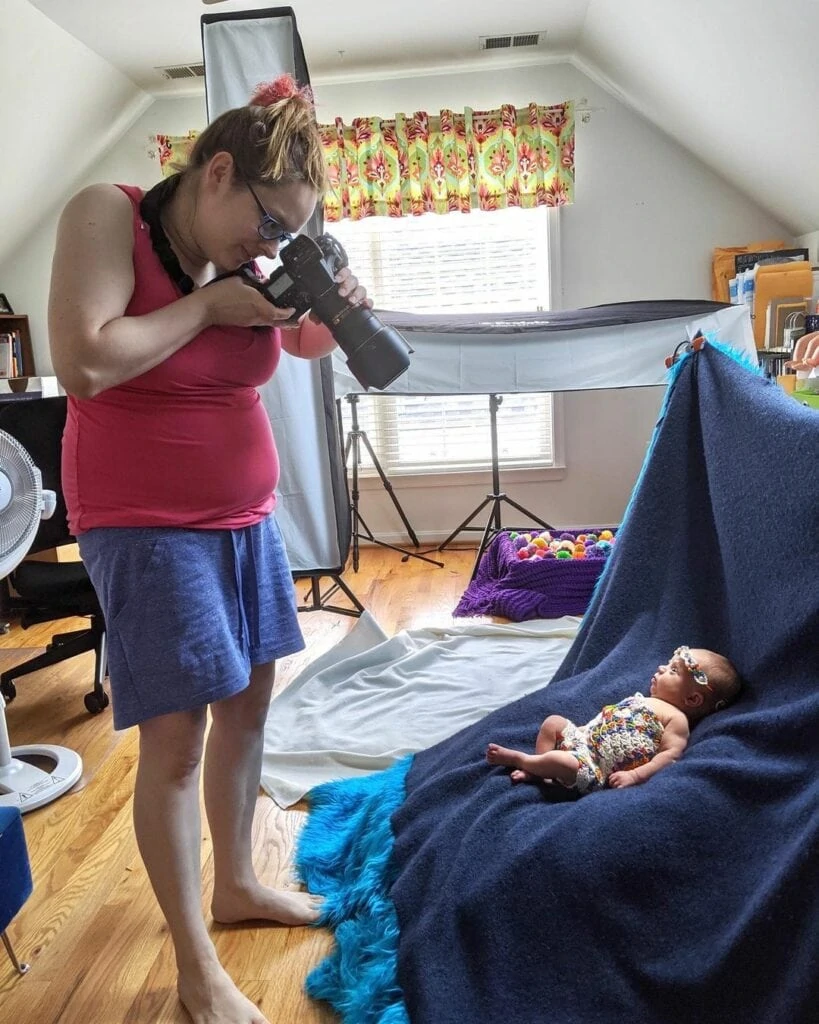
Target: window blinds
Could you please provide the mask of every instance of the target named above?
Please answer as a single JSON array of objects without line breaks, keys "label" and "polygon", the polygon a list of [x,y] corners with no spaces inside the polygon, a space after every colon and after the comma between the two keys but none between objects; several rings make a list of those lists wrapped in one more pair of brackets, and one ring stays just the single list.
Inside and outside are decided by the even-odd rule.
[{"label": "window blinds", "polygon": [[[334,223],[330,229],[346,250],[351,268],[380,308],[424,313],[447,312],[532,311],[549,309],[549,210],[542,208],[403,218],[372,218]],[[359,421],[387,475],[453,472],[487,468],[490,456],[489,396],[394,396],[362,395],[358,405]],[[499,462],[503,468],[542,467],[554,464],[551,394],[518,394],[505,396],[498,413]],[[364,472],[372,463],[362,445]],[[502,339],[498,339],[498,358],[502,360]],[[349,429],[349,416],[345,414],[344,426]]]}]

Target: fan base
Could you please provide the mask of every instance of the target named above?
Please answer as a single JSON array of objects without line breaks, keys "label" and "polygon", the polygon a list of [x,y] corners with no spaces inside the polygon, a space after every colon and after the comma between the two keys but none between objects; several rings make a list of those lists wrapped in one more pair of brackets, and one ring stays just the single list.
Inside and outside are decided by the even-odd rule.
[{"label": "fan base", "polygon": [[82,760],[75,751],[56,745],[35,745],[12,747],[9,763],[0,765],[0,806],[17,806],[22,813],[44,806],[65,793],[78,781],[82,774]]}]

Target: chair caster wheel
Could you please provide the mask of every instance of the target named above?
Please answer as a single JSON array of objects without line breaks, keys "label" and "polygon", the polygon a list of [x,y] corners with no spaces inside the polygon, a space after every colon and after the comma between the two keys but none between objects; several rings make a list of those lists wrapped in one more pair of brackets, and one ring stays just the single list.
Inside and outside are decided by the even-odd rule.
[{"label": "chair caster wheel", "polygon": [[97,692],[93,691],[84,697],[84,703],[88,712],[95,715],[100,713],[110,704],[110,699],[107,693],[103,691],[101,696],[97,696]]},{"label": "chair caster wheel", "polygon": [[7,704],[11,703],[16,698],[17,694],[16,688],[13,682],[10,681],[0,684],[0,691]]}]

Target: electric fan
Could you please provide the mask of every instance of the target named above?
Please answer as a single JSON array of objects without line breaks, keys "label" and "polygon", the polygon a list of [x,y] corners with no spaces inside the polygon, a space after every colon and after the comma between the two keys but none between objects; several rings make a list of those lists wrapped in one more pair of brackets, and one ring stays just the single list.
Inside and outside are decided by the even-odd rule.
[{"label": "electric fan", "polygon": [[[41,519],[53,515],[56,505],[56,496],[53,491],[43,490],[40,472],[23,446],[6,432],[0,430],[0,580],[9,575],[25,556],[36,535]],[[0,805],[17,806],[22,813],[35,809],[59,797],[75,784],[82,774],[82,760],[76,752],[58,745],[28,745],[10,748],[5,716],[5,700],[0,693]]]}]

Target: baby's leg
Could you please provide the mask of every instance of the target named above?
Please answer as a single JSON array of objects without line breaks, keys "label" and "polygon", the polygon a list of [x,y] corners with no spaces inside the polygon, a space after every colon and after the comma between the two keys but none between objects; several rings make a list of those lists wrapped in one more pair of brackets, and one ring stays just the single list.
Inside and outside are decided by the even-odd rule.
[{"label": "baby's leg", "polygon": [[490,763],[503,765],[517,770],[512,773],[513,782],[528,781],[527,776],[548,780],[555,780],[566,786],[572,786],[575,782],[580,765],[577,759],[567,751],[550,750],[532,755],[490,743],[487,750],[487,759]]},{"label": "baby's leg", "polygon": [[[541,725],[536,742],[535,748],[537,755],[553,750],[561,740],[563,732],[568,724],[568,720],[562,716],[556,715],[550,715]],[[516,783],[523,782],[534,782],[537,776],[520,769],[514,769],[511,774],[512,781]]]},{"label": "baby's leg", "polygon": [[[551,715],[546,718],[540,728],[536,741],[535,750],[538,755],[554,749],[561,738],[564,730],[569,723],[565,717],[557,715]],[[512,781],[516,783],[534,781],[536,777],[543,777],[531,773],[521,768],[516,768],[511,774]],[[487,760],[491,763],[510,764],[506,761],[495,761],[490,754],[493,748],[497,750],[506,750],[491,743],[487,755]]]},{"label": "baby's leg", "polygon": [[569,723],[565,717],[558,715],[550,715],[545,719],[540,728],[537,738],[535,747],[536,753],[540,754],[555,749],[562,736],[563,733]]},{"label": "baby's leg", "polygon": [[[509,766],[513,763],[508,759],[513,755],[526,756],[523,752],[514,751],[508,748],[502,747],[496,744],[490,743],[487,748],[486,759],[491,764],[497,764]],[[531,775],[527,772],[519,769],[515,769],[510,774],[510,778],[514,783],[535,781],[535,776]]]}]

